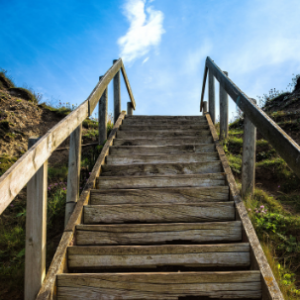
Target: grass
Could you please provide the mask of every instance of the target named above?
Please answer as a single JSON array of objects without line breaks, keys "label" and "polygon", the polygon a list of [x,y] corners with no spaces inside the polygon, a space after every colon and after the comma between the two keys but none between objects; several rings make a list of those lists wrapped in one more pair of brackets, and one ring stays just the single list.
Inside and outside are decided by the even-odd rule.
[{"label": "grass", "polygon": [[11,157],[7,155],[1,155],[0,158],[0,176],[2,176],[6,171],[7,170],[17,161],[17,157]]}]

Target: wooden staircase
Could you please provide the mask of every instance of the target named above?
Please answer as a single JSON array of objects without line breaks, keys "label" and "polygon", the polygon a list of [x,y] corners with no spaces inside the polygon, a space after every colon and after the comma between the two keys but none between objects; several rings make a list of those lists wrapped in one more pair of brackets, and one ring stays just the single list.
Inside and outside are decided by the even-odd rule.
[{"label": "wooden staircase", "polygon": [[57,300],[94,299],[112,300],[127,299],[134,300],[143,299],[199,299],[216,298],[239,299],[263,299],[262,277],[254,257],[251,242],[246,236],[243,220],[238,215],[235,201],[230,193],[230,183],[226,158],[222,157],[217,149],[215,134],[207,116],[127,116],[120,127],[96,183],[96,189],[91,190],[89,204],[83,207],[82,224],[76,225],[75,236],[75,244],[67,248],[67,261],[68,273],[56,274]]}]

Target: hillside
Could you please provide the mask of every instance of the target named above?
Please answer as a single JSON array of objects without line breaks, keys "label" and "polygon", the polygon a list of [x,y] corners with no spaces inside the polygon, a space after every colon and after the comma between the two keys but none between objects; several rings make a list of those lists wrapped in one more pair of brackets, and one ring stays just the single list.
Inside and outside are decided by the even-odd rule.
[{"label": "hillside", "polygon": [[[267,141],[262,136],[258,131],[257,136],[256,161],[256,188],[253,198],[244,199],[250,216],[264,249],[266,255],[283,292],[285,299],[300,299],[300,193],[300,179],[292,172],[284,161]],[[273,97],[265,95],[262,109],[284,130],[300,145],[300,80],[299,75],[294,83],[293,92],[287,93],[282,93]],[[224,149],[237,182],[239,183],[241,176],[243,134],[243,118],[238,119],[229,126],[229,136],[224,145]],[[275,95],[272,91],[268,95]]]},{"label": "hillside", "polygon": [[[5,72],[0,72],[0,176],[27,151],[28,138],[32,136],[42,136],[69,113],[71,109],[64,106],[54,107],[37,103],[40,97],[29,90],[16,88],[11,80],[7,78]],[[26,186],[0,217],[0,299],[23,299],[24,283],[24,262],[26,207]],[[48,197],[47,230],[47,268],[50,263],[60,239],[64,225],[64,212],[68,166],[68,149],[69,139],[67,139],[49,159],[48,170]],[[81,187],[83,187],[101,149],[97,144],[97,133],[98,123],[87,118],[83,124],[82,150]],[[108,131],[112,128],[111,118],[108,124]]]}]

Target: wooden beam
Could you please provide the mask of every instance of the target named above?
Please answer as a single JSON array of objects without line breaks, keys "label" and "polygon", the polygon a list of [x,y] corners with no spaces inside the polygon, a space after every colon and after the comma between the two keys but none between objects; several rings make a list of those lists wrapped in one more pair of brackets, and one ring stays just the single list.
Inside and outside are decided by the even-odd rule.
[{"label": "wooden beam", "polygon": [[213,122],[215,125],[215,118],[216,120],[215,111],[215,79],[212,72],[210,70],[209,73],[209,83],[208,90],[209,112],[211,116]]},{"label": "wooden beam", "polygon": [[82,125],[79,125],[70,136],[70,145],[69,156],[68,169],[67,188],[67,192],[65,212],[65,227],[71,215],[77,202],[79,194],[79,190],[81,162],[81,151],[82,129]]},{"label": "wooden beam", "polygon": [[207,101],[204,101],[203,104],[203,114],[207,113],[208,107],[207,103],[208,105]]},{"label": "wooden beam", "polygon": [[[252,124],[246,114],[244,117],[244,134],[243,139],[242,172],[242,186],[241,193],[243,197],[248,194],[253,195],[254,190],[255,186],[255,173],[256,151],[256,127]],[[251,99],[255,105],[256,103],[256,99]]]},{"label": "wooden beam", "polygon": [[[220,115],[220,140],[223,140],[228,137],[228,95],[221,84],[220,82],[219,91],[219,95],[220,103],[219,107]],[[228,76],[228,72],[224,71],[223,73],[227,76]]]},{"label": "wooden beam", "polygon": [[133,107],[131,102],[127,102],[127,115],[132,116],[133,114]]},{"label": "wooden beam", "polygon": [[[113,83],[114,105],[114,123],[116,123],[120,113],[121,113],[121,95],[120,76],[120,71],[118,71],[115,75],[113,79]],[[115,60],[114,59],[113,63],[117,63],[119,61]]]},{"label": "wooden beam", "polygon": [[[108,89],[106,88],[101,97],[99,101],[98,110],[98,125],[99,141],[99,145],[102,145],[107,139],[107,120],[108,100]],[[101,80],[103,76],[101,76],[100,79]]]},{"label": "wooden beam", "polygon": [[137,109],[136,108],[136,104],[131,88],[126,72],[123,62],[121,68],[121,69],[125,83],[127,89],[131,102],[133,110]]},{"label": "wooden beam", "polygon": [[278,153],[286,162],[291,169],[300,177],[300,146],[287,134],[264,112],[260,108],[253,104],[247,96],[228,78],[212,60],[208,57],[206,61],[206,65],[224,88],[229,95],[241,110],[247,115],[249,119],[257,128],[266,140],[268,140]]},{"label": "wooden beam", "polygon": [[200,112],[202,111],[203,103],[204,96],[205,90],[206,80],[208,71],[208,67],[207,69],[206,64],[204,68],[204,73],[202,85],[202,90],[200,102]]},{"label": "wooden beam", "polygon": [[[24,275],[25,283],[25,293],[24,300],[34,300],[42,284],[45,277],[46,265],[46,236],[47,214],[47,162],[44,162],[35,175],[29,180],[27,187],[26,225],[25,256],[25,277]],[[38,141],[38,138],[30,138],[28,144],[28,148]]]}]

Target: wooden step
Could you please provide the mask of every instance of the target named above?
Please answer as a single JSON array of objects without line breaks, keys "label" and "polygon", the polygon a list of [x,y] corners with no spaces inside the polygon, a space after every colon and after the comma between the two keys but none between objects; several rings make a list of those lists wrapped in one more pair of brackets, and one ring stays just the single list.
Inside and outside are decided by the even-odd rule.
[{"label": "wooden step", "polygon": [[208,124],[202,123],[201,123],[197,125],[180,125],[176,126],[168,125],[159,126],[154,124],[152,125],[146,125],[127,124],[121,125],[119,129],[123,131],[151,131],[170,130],[185,130],[183,131],[190,130],[199,130],[197,131],[205,130],[209,129],[209,128]]},{"label": "wooden step", "polygon": [[191,145],[206,144],[213,143],[213,139],[212,136],[196,137],[187,137],[183,136],[179,138],[178,137],[170,138],[167,137],[158,139],[156,138],[123,138],[125,139],[118,138],[114,139],[114,141],[113,145],[116,146],[134,146],[138,145],[161,146],[173,146],[188,145],[193,144]]},{"label": "wooden step", "polygon": [[242,299],[260,299],[262,296],[262,288],[260,271],[234,271],[230,272],[198,272],[160,273],[155,272],[151,273],[103,273],[97,274],[93,273],[79,274],[57,274],[57,300],[103,299],[108,300],[138,300],[142,299],[146,300],[176,300],[180,297],[199,296],[205,296],[213,298]]},{"label": "wooden step", "polygon": [[187,131],[181,130],[176,131],[174,130],[170,131],[166,130],[162,130],[160,131],[146,131],[148,132],[140,131],[118,131],[117,134],[117,138],[127,139],[128,138],[140,139],[159,138],[169,138],[167,139],[174,138],[183,137],[187,138],[188,137],[201,139],[202,137],[211,136],[211,134],[210,130],[185,130]]},{"label": "wooden step", "polygon": [[149,268],[165,266],[194,267],[198,268],[205,267],[250,267],[250,250],[249,243],[230,243],[228,244],[189,245],[162,245],[140,246],[76,246],[68,247],[67,253],[68,263],[68,268],[72,270],[77,269],[87,269],[112,268]]},{"label": "wooden step", "polygon": [[165,175],[188,174],[196,174],[211,173],[222,172],[223,170],[222,166],[220,161],[208,161],[210,162],[186,163],[182,163],[178,164],[174,163],[166,164],[153,164],[119,165],[103,165],[101,169],[101,176],[133,176],[156,175]]},{"label": "wooden step", "polygon": [[88,205],[83,207],[83,223],[86,224],[109,223],[126,223],[130,222],[153,223],[159,223],[182,222],[187,223],[200,222],[231,221],[235,219],[235,211],[234,202],[210,202],[202,203],[204,202],[197,204],[137,204],[133,205],[129,204],[115,205]]},{"label": "wooden step", "polygon": [[122,177],[114,176],[101,176],[97,178],[96,188],[101,189],[119,189],[125,188],[131,189],[135,188],[166,187],[199,187],[218,186],[225,185],[225,177],[223,173],[209,173],[205,174],[199,174],[177,175],[156,175],[148,176],[120,176]]},{"label": "wooden step", "polygon": [[205,152],[203,153],[182,154],[164,155],[137,155],[123,154],[109,155],[106,159],[107,165],[117,165],[140,164],[149,164],[172,163],[193,163],[219,160],[218,152]]},{"label": "wooden step", "polygon": [[214,202],[229,201],[229,186],[213,186],[211,187],[185,187],[179,188],[175,187],[169,188],[155,188],[133,189],[95,189],[91,190],[90,203],[92,205],[126,204],[156,203],[197,203],[201,201],[210,202]]},{"label": "wooden step", "polygon": [[76,241],[77,245],[128,245],[133,244],[137,245],[142,244],[162,244],[168,242],[183,242],[181,241],[198,243],[217,242],[234,242],[241,241],[242,237],[242,225],[240,221],[232,221],[230,222],[216,222],[194,223],[148,224],[97,225],[89,225],[81,224],[76,226]]},{"label": "wooden step", "polygon": [[131,126],[129,125],[140,126],[153,126],[153,125],[162,127],[167,126],[173,126],[174,128],[178,126],[190,126],[195,125],[197,126],[208,125],[208,122],[205,120],[193,120],[195,121],[189,120],[177,120],[179,121],[173,120],[168,121],[164,120],[157,120],[153,121],[149,120],[136,120],[132,121],[124,120],[122,124],[122,125]]},{"label": "wooden step", "polygon": [[151,115],[153,116],[147,115],[135,115],[129,116],[127,114],[124,120],[149,120],[153,121],[158,120],[165,120],[169,121],[172,120],[188,120],[192,121],[199,120],[206,120],[206,117],[201,115],[195,116],[172,116],[166,115],[168,116],[158,115]]},{"label": "wooden step", "polygon": [[121,154],[123,155],[128,154],[134,155],[138,154],[145,155],[157,155],[162,154],[160,155],[174,154],[197,153],[210,152],[214,152],[216,149],[214,144],[202,144],[198,145],[193,145],[171,146],[114,146],[110,147],[110,155],[114,155]]}]

